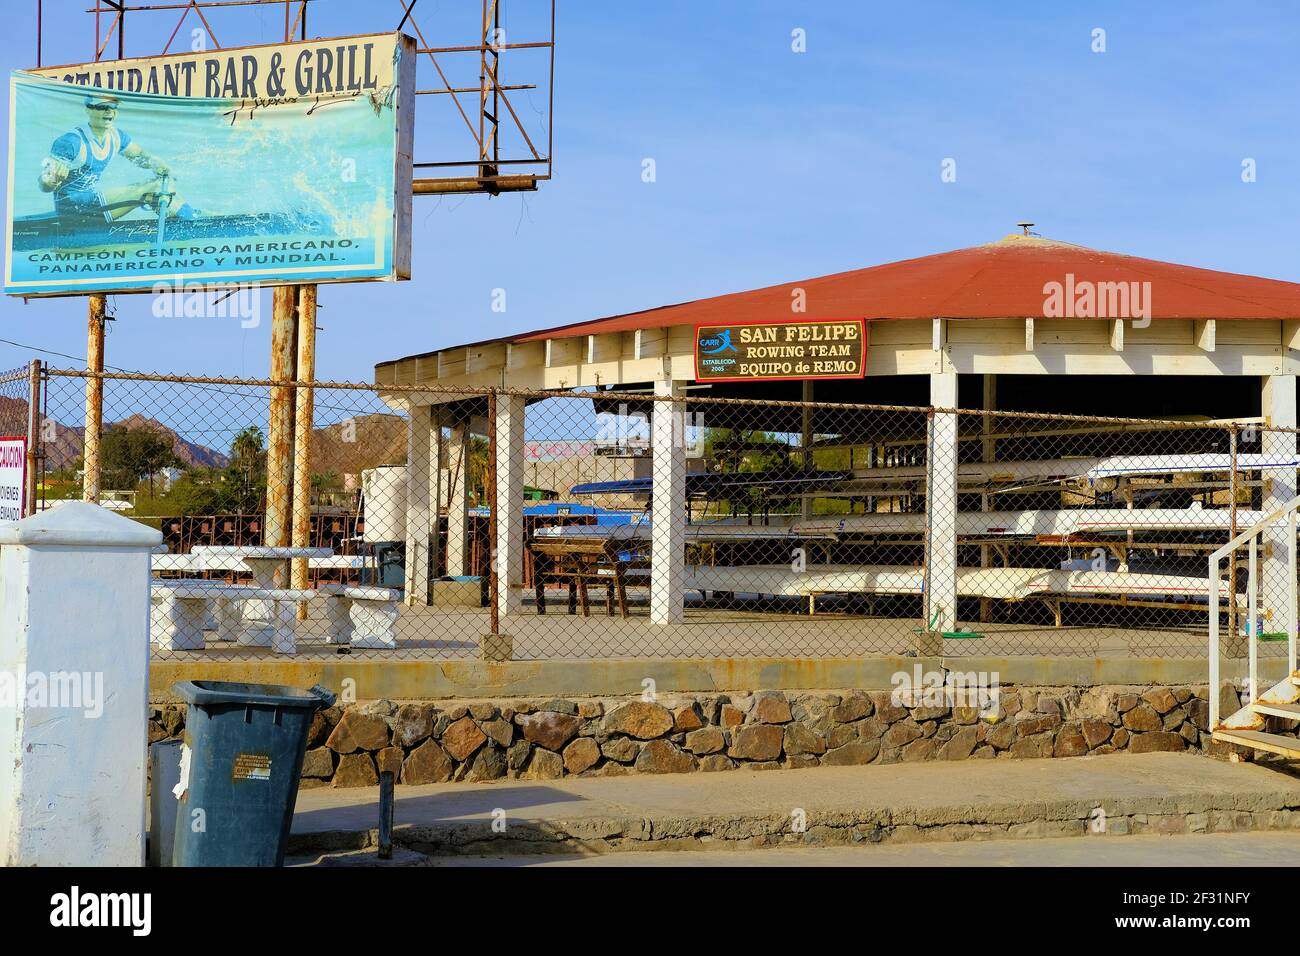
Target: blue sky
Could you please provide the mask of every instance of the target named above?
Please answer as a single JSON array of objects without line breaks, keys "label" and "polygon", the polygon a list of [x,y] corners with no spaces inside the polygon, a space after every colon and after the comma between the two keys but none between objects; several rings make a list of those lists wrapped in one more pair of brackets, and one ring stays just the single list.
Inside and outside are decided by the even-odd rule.
[{"label": "blue sky", "polygon": [[[559,2],[554,128],[555,178],[536,193],[489,199],[416,197],[413,281],[320,287],[319,377],[368,382],[376,362],[449,345],[958,248],[1000,238],[1027,217],[1048,237],[1131,254],[1292,280],[1300,278],[1300,6],[1292,2],[841,2]],[[133,370],[259,376],[268,369],[269,324],[246,330],[235,319],[168,319],[151,316],[148,296],[118,296],[107,348],[108,363]],[[82,357],[85,343],[85,299],[0,301],[0,338]],[[95,28],[82,0],[46,0],[46,64],[89,60]],[[318,0],[311,36],[391,30],[401,16],[398,4]],[[223,44],[270,42],[282,26],[282,7],[249,13],[238,9],[209,16]],[[10,69],[34,66],[35,2],[12,0],[0,51]],[[467,0],[424,1],[416,16],[431,43],[472,42],[459,9],[478,6]],[[127,55],[157,53],[175,22],[173,14],[136,14],[127,34]],[[457,135],[445,102],[426,111],[421,99],[420,138],[426,155]],[[508,0],[508,40],[524,39],[536,0]],[[68,366],[71,361],[0,343],[0,370],[40,357]],[[533,130],[543,98],[520,95],[519,106]],[[806,30],[807,53],[791,52],[791,30]],[[957,182],[941,182],[943,159],[956,159]],[[1241,182],[1244,158],[1257,161],[1257,182]],[[642,182],[643,159],[655,159],[657,182]],[[1092,53],[1094,28],[1105,29],[1106,53]],[[506,290],[506,312],[492,311],[494,289]]]}]

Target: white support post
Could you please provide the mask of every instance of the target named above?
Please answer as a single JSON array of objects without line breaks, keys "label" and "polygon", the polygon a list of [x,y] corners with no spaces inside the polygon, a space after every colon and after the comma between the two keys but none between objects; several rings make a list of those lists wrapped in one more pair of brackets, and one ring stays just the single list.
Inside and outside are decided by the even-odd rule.
[{"label": "white support post", "polygon": [[72,502],[0,528],[0,682],[8,684],[0,698],[0,866],[143,866],[145,830],[151,551],[161,543],[162,533],[89,503]]},{"label": "white support post", "polygon": [[[1262,604],[1269,623],[1266,630],[1284,632],[1292,639],[1296,632],[1296,609],[1292,602],[1292,573],[1291,553],[1297,545],[1294,537],[1289,537],[1285,523],[1279,523],[1265,533],[1266,551],[1259,574]],[[1268,427],[1296,428],[1296,377],[1292,375],[1264,376],[1261,398],[1261,411]],[[1267,513],[1281,506],[1297,495],[1296,470],[1273,469],[1266,473],[1262,509]],[[1266,426],[1261,435],[1260,453],[1269,456],[1293,456],[1297,453],[1296,433],[1288,431],[1274,431]]]},{"label": "white support post", "polygon": [[495,428],[496,450],[495,500],[492,505],[496,516],[496,539],[493,550],[495,562],[498,615],[519,614],[522,609],[524,531],[523,526],[524,478],[524,434],[525,400],[521,395],[497,395]]},{"label": "white support post", "polygon": [[[802,465],[805,472],[812,470],[813,418],[813,410],[806,406],[801,411],[801,439]],[[805,494],[800,500],[800,513],[802,519],[809,519],[812,515],[813,500]],[[802,384],[802,391],[801,400],[805,403],[811,403],[814,399],[814,382],[805,380]]]},{"label": "white support post", "polygon": [[[993,419],[991,415],[984,415],[981,419],[981,435],[982,461],[988,463],[995,462],[997,440],[991,437],[993,430]],[[995,374],[984,374],[983,379],[983,394],[982,409],[987,412],[995,410],[997,402],[996,395],[997,380]],[[988,598],[980,598],[980,621],[985,624],[992,620],[992,601]],[[980,559],[981,568],[992,568],[992,547],[982,544]],[[992,497],[984,493],[981,497],[981,511],[986,512],[991,511]]]},{"label": "white support post", "polygon": [[469,532],[469,479],[470,432],[467,420],[448,421],[447,437],[442,439],[442,429],[439,429],[439,436],[443,443],[444,452],[438,456],[448,470],[446,574],[453,576],[463,576],[469,573],[471,544]]},{"label": "white support post", "polygon": [[[678,624],[684,619],[684,586],[685,538],[687,516],[685,438],[685,407],[677,402],[655,401],[651,422],[653,502],[652,506],[650,619],[655,624]],[[682,383],[674,381],[657,381],[654,387],[655,395],[679,398],[684,394]]]},{"label": "white support post", "polygon": [[[957,620],[957,543],[956,528],[957,506],[958,424],[956,415],[937,413],[932,416],[927,463],[926,507],[927,511],[925,551],[926,563],[925,628],[932,632],[954,630]],[[937,408],[955,408],[957,404],[957,372],[931,373],[931,405]]]},{"label": "white support post", "polygon": [[432,451],[433,427],[432,408],[411,403],[409,409],[406,484],[405,604],[409,607],[428,605],[429,583],[428,571],[431,533],[435,528],[434,512],[429,493],[431,474],[436,481],[436,466]]}]

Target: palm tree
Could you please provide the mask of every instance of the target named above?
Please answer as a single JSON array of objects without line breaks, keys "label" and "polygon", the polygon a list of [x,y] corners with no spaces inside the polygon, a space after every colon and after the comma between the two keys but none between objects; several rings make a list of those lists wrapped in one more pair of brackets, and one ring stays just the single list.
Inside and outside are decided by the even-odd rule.
[{"label": "palm tree", "polygon": [[250,507],[256,507],[249,499],[252,489],[264,482],[265,474],[266,454],[264,450],[264,436],[258,426],[248,426],[237,434],[231,445],[231,459],[227,471],[239,477],[240,487],[237,493],[238,503],[236,510],[241,512]]}]

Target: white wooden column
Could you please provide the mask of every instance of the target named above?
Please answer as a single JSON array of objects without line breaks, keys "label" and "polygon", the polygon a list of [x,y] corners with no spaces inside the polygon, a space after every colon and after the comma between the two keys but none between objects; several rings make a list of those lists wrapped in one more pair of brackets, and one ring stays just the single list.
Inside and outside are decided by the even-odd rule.
[{"label": "white wooden column", "polygon": [[[957,549],[956,526],[957,504],[958,424],[956,415],[935,413],[930,422],[930,440],[927,458],[926,507],[927,511],[925,620],[923,624],[931,631],[954,630],[956,623],[957,587]],[[931,406],[954,409],[957,403],[957,372],[931,373]]]},{"label": "white wooden column", "polygon": [[443,438],[443,430],[439,428],[439,437],[444,446],[439,458],[448,470],[446,575],[461,576],[469,574],[471,544],[469,533],[469,483],[468,479],[470,446],[468,421],[445,421],[447,434]]},{"label": "white wooden column", "polygon": [[434,443],[433,408],[410,403],[407,443],[406,499],[405,602],[408,606],[425,606],[428,602],[429,585],[428,566],[435,512],[430,491],[431,477],[436,488],[436,460],[433,449]]},{"label": "white wooden column", "polygon": [[495,499],[492,504],[496,517],[496,539],[493,550],[495,563],[498,610],[499,615],[518,614],[522,608],[523,579],[524,438],[525,400],[521,395],[497,395],[495,419],[496,453]]},{"label": "white wooden column", "polygon": [[163,540],[160,532],[86,502],[70,502],[0,528],[0,680],[7,684],[0,701],[0,866],[144,866],[151,552]]},{"label": "white wooden column", "polygon": [[[1259,571],[1261,594],[1261,615],[1271,612],[1265,620],[1265,630],[1295,634],[1296,609],[1289,606],[1289,562],[1291,549],[1296,547],[1296,541],[1290,538],[1284,523],[1264,535],[1266,550]],[[1292,375],[1263,376],[1261,399],[1261,411],[1268,425],[1293,429],[1297,423],[1297,399],[1296,376]],[[1277,469],[1264,472],[1265,486],[1262,507],[1265,513],[1282,506],[1297,494],[1296,471]],[[1265,429],[1261,435],[1261,453],[1265,455],[1292,456],[1297,452],[1296,434],[1292,432],[1277,432]]]},{"label": "white wooden column", "polygon": [[[684,572],[687,511],[686,500],[685,407],[677,402],[658,401],[654,403],[651,420],[652,478],[651,551],[651,584],[650,617],[653,624],[679,624],[684,618]],[[653,388],[656,396],[681,397],[684,392],[681,381],[658,381]]]}]

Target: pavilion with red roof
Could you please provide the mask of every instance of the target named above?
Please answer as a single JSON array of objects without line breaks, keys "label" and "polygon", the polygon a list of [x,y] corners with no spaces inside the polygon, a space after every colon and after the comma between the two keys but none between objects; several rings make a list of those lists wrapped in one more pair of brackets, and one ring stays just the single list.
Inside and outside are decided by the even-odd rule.
[{"label": "pavilion with red roof", "polygon": [[[1300,283],[1243,275],[1102,251],[1031,235],[1014,234],[983,245],[749,290],[445,347],[380,363],[374,371],[378,387],[421,385],[647,393],[679,398],[688,411],[695,396],[887,404],[1171,418],[1251,418],[1287,428],[1296,426],[1296,375],[1300,368]],[[705,381],[696,368],[698,327],[803,322],[819,319],[864,319],[864,375],[827,381]],[[391,405],[413,409],[413,455],[444,456],[471,431],[484,432],[486,404],[443,393],[387,392]],[[942,472],[927,477],[940,548],[931,554],[931,589],[950,609],[955,608],[957,433],[953,415],[934,448],[949,446]],[[682,450],[673,448],[671,431],[652,430],[655,500],[668,500],[671,521],[654,520],[656,554],[680,552],[686,466]],[[650,619],[662,624],[682,620],[682,582],[672,560],[654,564]],[[519,608],[518,550],[511,521],[497,542],[506,570],[500,584],[504,607]],[[523,440],[524,399],[504,396],[497,404],[497,437]],[[523,470],[498,453],[498,502],[522,490]],[[430,490],[411,486],[408,506],[417,528],[440,510]],[[1295,474],[1274,475],[1265,504],[1294,495]],[[449,548],[456,549],[463,507],[449,507]],[[1274,452],[1295,454],[1295,435],[1273,435]],[[408,529],[408,547],[418,547],[419,532]]]}]

